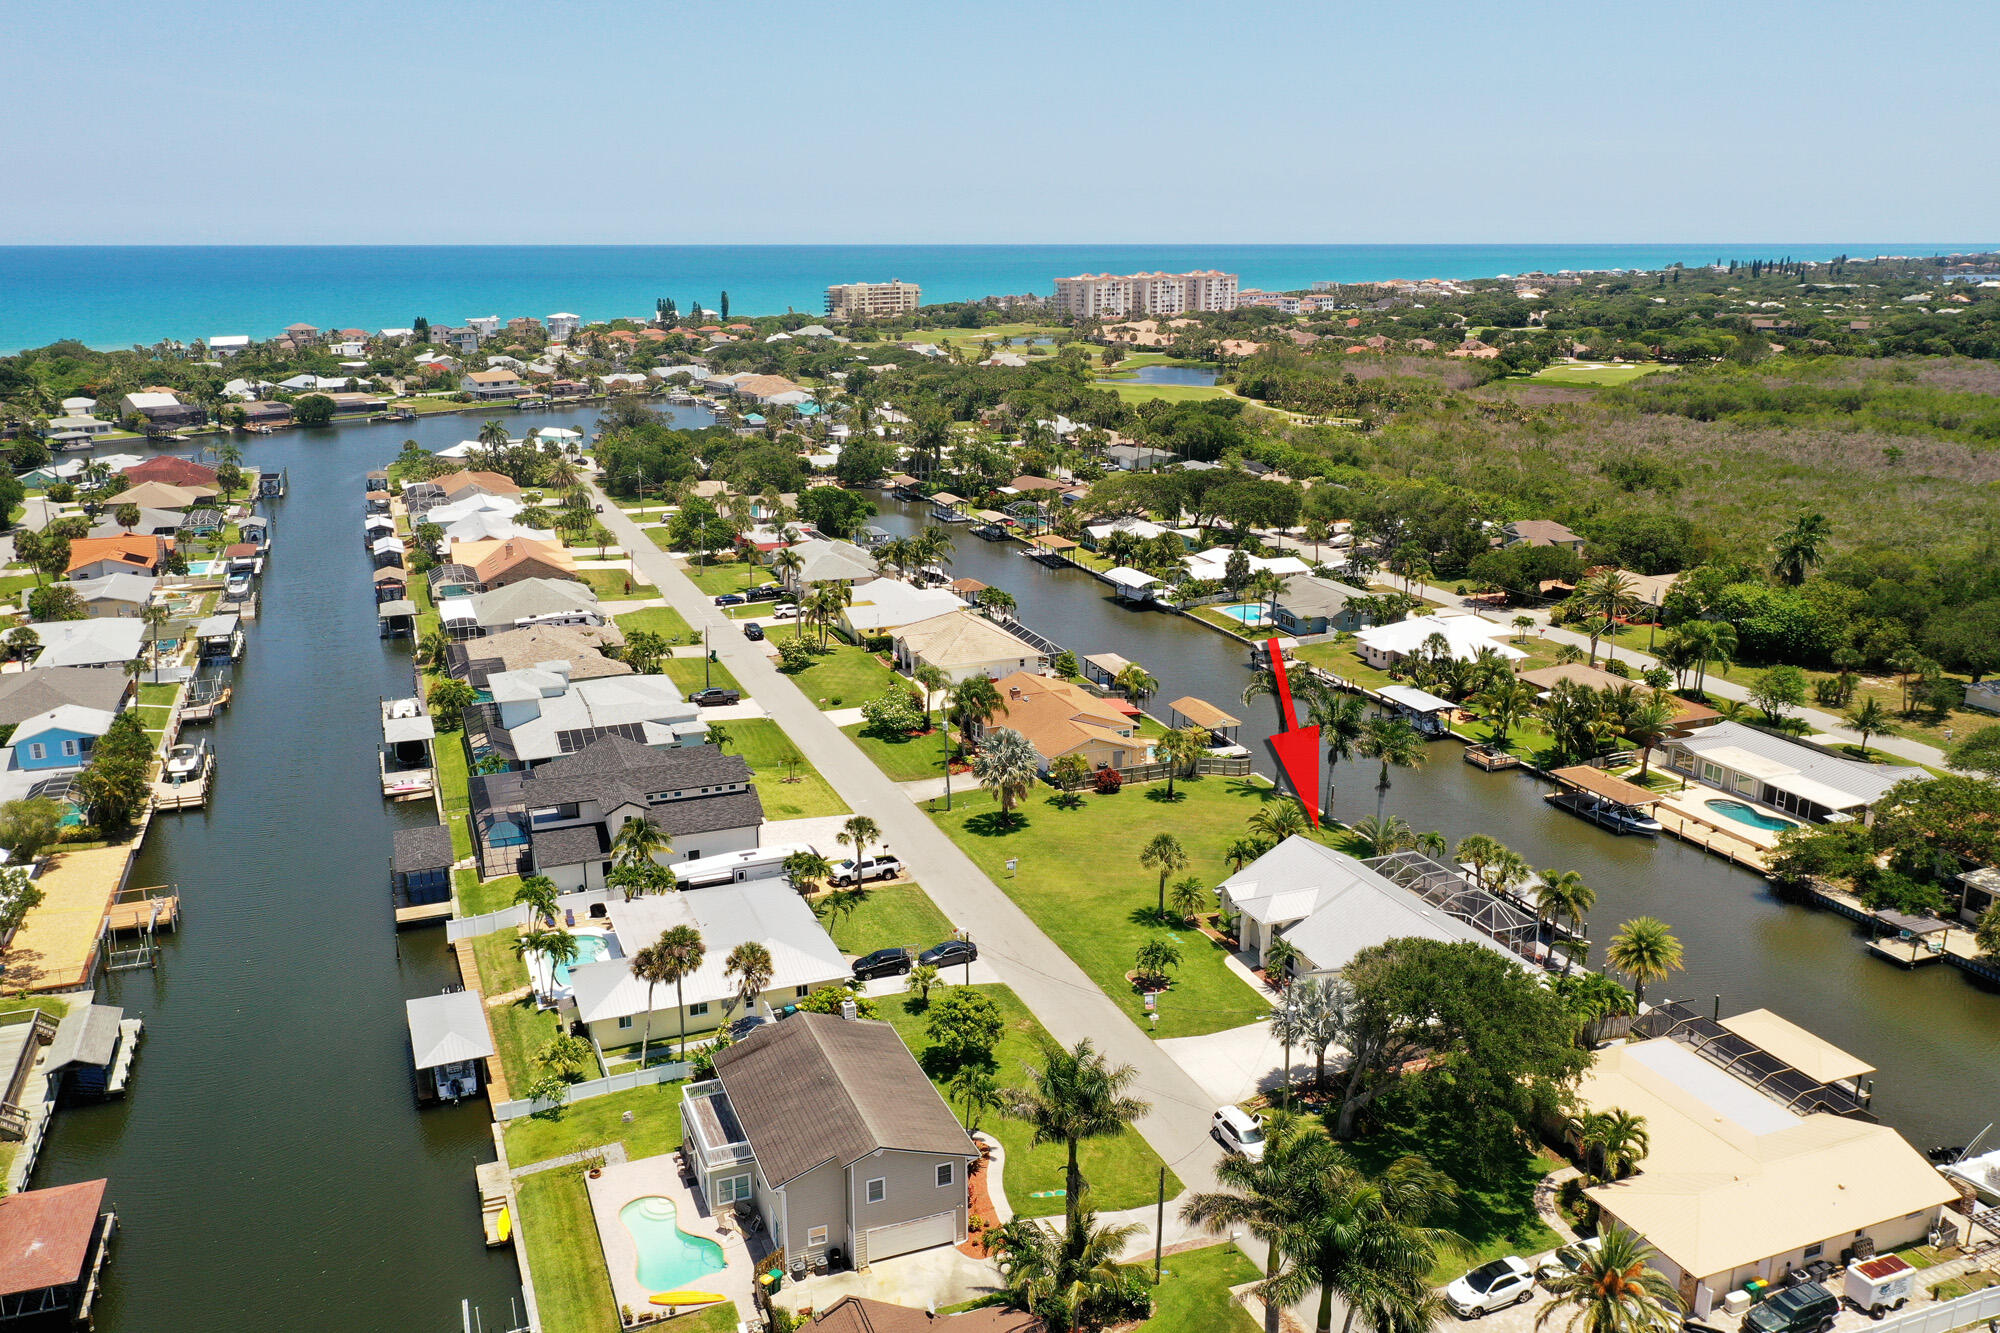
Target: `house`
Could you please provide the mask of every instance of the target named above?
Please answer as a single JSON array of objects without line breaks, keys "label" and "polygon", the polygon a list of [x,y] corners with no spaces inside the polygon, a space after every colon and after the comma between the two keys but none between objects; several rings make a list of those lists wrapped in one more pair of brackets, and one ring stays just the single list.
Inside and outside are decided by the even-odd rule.
[{"label": "house", "polygon": [[1962,889],[1958,914],[1961,920],[1975,926],[1984,914],[2000,896],[2000,868],[1980,867],[1957,876]]},{"label": "house", "polygon": [[839,582],[855,585],[864,584],[877,576],[877,562],[870,553],[850,542],[824,538],[799,542],[791,548],[801,559],[798,568],[784,572],[783,579],[787,586],[796,589],[824,582]]},{"label": "house", "polygon": [[106,618],[58,622],[38,622],[31,626],[43,645],[33,664],[36,669],[58,667],[123,668],[129,662],[143,659],[146,627],[140,620],[133,618]]},{"label": "house", "polygon": [[498,758],[513,766],[530,767],[574,752],[593,739],[613,733],[650,747],[699,746],[708,733],[695,705],[688,703],[668,676],[636,675],[570,680],[567,662],[551,662],[489,676],[487,689],[494,701],[481,709],[486,719],[483,736],[472,736],[475,758]]},{"label": "house", "polygon": [[489,471],[465,470],[436,478],[433,483],[447,502],[460,502],[473,495],[504,498],[518,501],[522,489],[505,475]]},{"label": "house", "polygon": [[978,1154],[974,1145],[890,1024],[803,1012],[778,1023],[761,1026],[714,1057],[715,1078],[683,1088],[684,1141],[700,1188],[712,1209],[752,1201],[773,1244],[790,1256],[815,1263],[834,1254],[858,1269],[892,1256],[963,1241],[968,1203],[967,1173]]},{"label": "house", "polygon": [[[1646,689],[1643,683],[1580,663],[1569,663],[1517,673],[1518,677],[1545,695],[1561,682],[1598,690]],[[1668,693],[1661,696],[1674,710],[1672,728],[1681,731],[1711,725],[1721,720],[1721,714],[1715,710]]]},{"label": "house", "polygon": [[602,649],[622,645],[624,636],[615,624],[598,627],[539,625],[451,643],[447,649],[445,670],[452,678],[464,680],[478,689],[485,689],[492,675],[557,661],[567,663],[570,680],[581,680],[634,674],[630,665],[605,655]]},{"label": "house", "polygon": [[[463,539],[471,537],[471,532],[460,533],[460,529],[473,520],[482,520],[488,523],[511,523],[528,509],[520,500],[504,495],[491,495],[481,491],[465,490],[460,499],[423,505],[422,519],[445,529],[448,538]],[[510,532],[489,535],[514,535]]]},{"label": "house", "polygon": [[1551,520],[1528,519],[1508,522],[1502,527],[1503,545],[1508,546],[1526,545],[1536,547],[1559,546],[1580,552],[1585,540],[1561,523]]},{"label": "house", "polygon": [[840,1298],[802,1327],[812,1333],[1043,1333],[1044,1323],[1036,1316],[1002,1306],[989,1306],[942,1316],[927,1310],[851,1295]]},{"label": "house", "polygon": [[115,716],[115,712],[65,704],[23,721],[14,728],[7,747],[10,759],[4,767],[29,771],[83,768],[97,740],[105,734]]},{"label": "house", "polygon": [[1110,445],[1105,451],[1106,463],[1116,471],[1155,471],[1174,459],[1176,455],[1172,451],[1151,446],[1127,444]]},{"label": "house", "polygon": [[122,674],[82,667],[56,667],[0,674],[0,727],[13,729],[30,719],[69,705],[114,714],[122,709],[134,693],[135,685]]},{"label": "house", "polygon": [[484,798],[489,807],[515,806],[525,811],[535,868],[565,891],[603,887],[610,868],[612,839],[628,819],[643,816],[674,843],[664,861],[685,861],[758,846],[764,810],[745,760],[694,740],[681,748],[657,749],[618,733],[609,733],[526,773],[495,775],[509,781],[489,784]]},{"label": "house", "polygon": [[1443,639],[1442,651],[1454,661],[1471,661],[1489,649],[1510,661],[1523,660],[1527,654],[1503,642],[1506,628],[1477,616],[1432,614],[1365,628],[1354,635],[1357,654],[1369,666],[1384,670],[1407,655],[1431,652],[1433,635]]},{"label": "house", "polygon": [[1116,534],[1123,533],[1142,541],[1150,541],[1158,537],[1171,534],[1173,530],[1146,519],[1132,516],[1126,516],[1107,522],[1086,526],[1083,530],[1082,545],[1093,551],[1101,549],[1104,543]]},{"label": "house", "polygon": [[1967,684],[1964,693],[1964,707],[1989,713],[2000,714],[2000,676]]},{"label": "house", "polygon": [[1472,942],[1510,956],[1534,942],[1538,925],[1530,915],[1467,883],[1462,873],[1410,852],[1401,854],[1401,863],[1432,871],[1439,879],[1441,903],[1399,883],[1379,868],[1398,857],[1362,861],[1295,834],[1225,880],[1216,891],[1224,912],[1240,913],[1239,941],[1261,967],[1273,942],[1282,937],[1300,952],[1295,974],[1338,973],[1360,951],[1398,938],[1419,937],[1447,943]]},{"label": "house", "polygon": [[1137,709],[1129,704],[1099,696],[1069,681],[1019,670],[995,681],[1001,703],[982,723],[984,729],[1007,727],[1022,734],[1039,755],[1044,773],[1055,759],[1070,754],[1080,755],[1094,769],[1123,769],[1151,761],[1151,746],[1138,736]]},{"label": "house", "polygon": [[65,577],[72,581],[90,580],[114,573],[136,573],[157,577],[166,554],[174,545],[172,539],[152,535],[73,539]]},{"label": "house", "polygon": [[148,481],[135,484],[102,502],[106,508],[113,510],[120,506],[129,504],[145,509],[185,511],[218,494],[218,488],[211,486],[180,486],[154,481]]},{"label": "house", "polygon": [[195,405],[182,403],[174,392],[160,388],[125,394],[120,401],[122,415],[143,418],[147,423],[172,429],[203,424],[208,419],[205,410]]},{"label": "house", "polygon": [[1297,636],[1333,632],[1350,632],[1362,627],[1364,618],[1352,604],[1358,599],[1370,599],[1370,594],[1364,589],[1313,575],[1295,575],[1285,581],[1284,588],[1271,610],[1272,622],[1284,633]]},{"label": "house", "polygon": [[1046,652],[971,610],[958,610],[900,627],[895,631],[893,649],[896,662],[908,674],[922,663],[939,668],[953,684],[978,674],[998,678],[1020,671],[1042,671],[1049,666]]},{"label": "house", "polygon": [[144,574],[117,572],[95,578],[75,581],[72,586],[89,617],[137,617],[151,601],[158,579]]},{"label": "house", "polygon": [[841,609],[841,629],[857,643],[869,637],[887,634],[905,625],[964,608],[967,603],[946,588],[917,588],[899,579],[882,577],[870,580],[855,590],[853,603]]},{"label": "house", "polygon": [[56,1318],[87,1327],[111,1239],[117,1228],[116,1214],[102,1210],[108,1180],[98,1179],[69,1185],[23,1191],[0,1198],[0,1320]]},{"label": "house", "polygon": [[577,625],[602,626],[608,621],[595,593],[585,585],[570,580],[529,578],[489,592],[451,599],[439,608],[446,631],[462,636],[494,633],[536,625]]},{"label": "house", "polygon": [[1619,1110],[1643,1118],[1650,1143],[1636,1174],[1586,1190],[1608,1222],[1626,1227],[1653,1248],[1652,1261],[1700,1320],[1754,1277],[1772,1281],[1815,1261],[1843,1262],[1864,1239],[1881,1255],[1925,1240],[1958,1190],[1893,1129],[1873,1122],[1848,1087],[1868,1066],[1772,1013],[1743,1014],[1720,1023],[1671,1003],[1643,1017],[1634,1028],[1635,1041],[1602,1048],[1575,1088],[1581,1111]]},{"label": "house", "polygon": [[135,485],[146,482],[159,482],[178,487],[206,487],[213,495],[219,488],[217,470],[189,459],[171,455],[158,455],[123,469],[122,474],[128,483]]},{"label": "house", "polygon": [[501,540],[455,542],[451,549],[451,562],[472,568],[481,591],[489,591],[526,580],[574,579],[576,561],[560,544],[523,538]]},{"label": "house", "polygon": [[[1188,577],[1217,582],[1224,582],[1228,576],[1229,557],[1237,552],[1230,548],[1212,547],[1187,558]],[[1271,573],[1282,580],[1310,574],[1311,568],[1307,562],[1292,554],[1270,557],[1246,556],[1250,574]]]},{"label": "house", "polygon": [[108,434],[117,429],[116,423],[87,415],[68,415],[50,418],[44,433],[50,437],[60,436],[69,439],[91,439]]},{"label": "house", "polygon": [[479,401],[516,398],[528,390],[517,372],[503,367],[465,373],[461,380],[461,389]]},{"label": "house", "polygon": [[391,865],[393,899],[398,907],[443,902],[452,895],[452,869],[455,857],[450,829],[439,822],[398,829],[394,832]]},{"label": "house", "polygon": [[100,509],[99,521],[92,527],[87,535],[93,538],[139,535],[173,537],[179,530],[183,521],[183,514],[176,510],[140,508],[137,523],[128,528],[118,522],[115,509],[108,510]]},{"label": "house", "polygon": [[1664,763],[1676,773],[1810,822],[1827,822],[1838,816],[1865,817],[1868,808],[1902,780],[1928,778],[1926,769],[1854,761],[1807,743],[1732,721],[1720,721],[1663,743]]}]

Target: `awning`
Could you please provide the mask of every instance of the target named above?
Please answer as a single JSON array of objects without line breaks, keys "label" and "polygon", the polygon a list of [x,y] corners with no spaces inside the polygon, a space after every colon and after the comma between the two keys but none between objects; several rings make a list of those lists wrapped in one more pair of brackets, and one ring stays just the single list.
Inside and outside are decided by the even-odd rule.
[{"label": "awning", "polygon": [[378,619],[388,619],[401,616],[415,616],[419,614],[419,609],[413,601],[408,599],[398,599],[385,602],[378,606]]},{"label": "awning", "polygon": [[1914,936],[1922,936],[1950,929],[1950,923],[1933,917],[1919,917],[1893,910],[1882,910],[1874,913],[1875,920],[1886,926]]},{"label": "awning", "polygon": [[1560,782],[1622,805],[1641,806],[1655,804],[1665,797],[1648,789],[1612,776],[1600,769],[1581,765],[1556,770],[1550,775]]},{"label": "awning", "polygon": [[1115,585],[1131,588],[1141,588],[1162,582],[1158,577],[1132,567],[1121,566],[1106,571],[1105,577]]},{"label": "awning", "polygon": [[1059,536],[1045,535],[1032,538],[1032,544],[1053,551],[1059,551],[1073,549],[1078,545],[1075,541]]},{"label": "awning", "polygon": [[406,1015],[411,1037],[415,1068],[426,1069],[467,1060],[491,1057],[496,1053],[478,992],[459,991],[407,1000]]},{"label": "awning", "polygon": [[1083,660],[1085,664],[1097,669],[1108,677],[1114,677],[1132,663],[1116,653],[1104,653],[1085,656]]},{"label": "awning", "polygon": [[1378,693],[1383,699],[1416,712],[1429,713],[1454,710],[1457,706],[1451,701],[1414,687],[1395,685],[1383,687]]},{"label": "awning", "polygon": [[1171,702],[1168,706],[1170,710],[1184,716],[1191,724],[1214,730],[1241,725],[1241,720],[1230,715],[1204,700],[1191,696],[1186,696]]}]

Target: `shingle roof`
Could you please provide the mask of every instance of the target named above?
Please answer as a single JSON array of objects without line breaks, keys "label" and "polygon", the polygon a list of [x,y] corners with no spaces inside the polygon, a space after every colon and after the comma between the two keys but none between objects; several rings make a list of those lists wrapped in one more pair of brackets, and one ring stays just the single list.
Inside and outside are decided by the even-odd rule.
[{"label": "shingle roof", "polygon": [[604,859],[609,853],[609,841],[601,824],[586,824],[554,829],[531,831],[531,844],[537,870],[544,873],[554,868]]},{"label": "shingle roof", "polygon": [[743,791],[688,798],[667,802],[649,809],[646,817],[649,823],[670,837],[689,836],[717,830],[752,827],[763,823],[764,813],[759,792],[753,787]]},{"label": "shingle roof", "polygon": [[846,1166],[881,1148],[969,1157],[977,1150],[890,1024],[803,1012],[779,1023],[766,1025],[714,1056],[715,1076],[723,1083],[767,1180],[778,1186],[829,1160]]},{"label": "shingle roof", "polygon": [[14,725],[67,704],[108,711],[117,711],[129,688],[129,682],[121,673],[86,667],[51,667],[0,676],[0,725]]},{"label": "shingle roof", "polygon": [[397,874],[450,866],[455,859],[450,830],[441,823],[396,830],[393,840],[392,868]]},{"label": "shingle roof", "polygon": [[636,799],[643,804],[646,792],[748,782],[752,771],[740,755],[724,755],[716,746],[708,745],[659,750],[619,736],[607,736],[574,753],[554,760],[533,771],[524,785],[524,797],[531,805],[559,804],[594,800],[620,802]]}]

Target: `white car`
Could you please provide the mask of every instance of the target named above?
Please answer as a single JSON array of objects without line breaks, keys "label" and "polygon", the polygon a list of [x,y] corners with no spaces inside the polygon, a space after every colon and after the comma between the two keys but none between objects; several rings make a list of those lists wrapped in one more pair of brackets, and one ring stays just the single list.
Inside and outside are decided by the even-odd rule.
[{"label": "white car", "polygon": [[1224,1106],[1213,1113],[1211,1133],[1226,1150],[1240,1154],[1252,1161],[1260,1161],[1264,1155],[1265,1141],[1261,1117],[1234,1106]]},{"label": "white car", "polygon": [[1592,1236],[1560,1248],[1554,1252],[1537,1267],[1536,1276],[1547,1287],[1578,1271],[1586,1257],[1602,1248],[1602,1236]]},{"label": "white car", "polygon": [[1445,1302],[1460,1318],[1471,1319],[1530,1300],[1534,1296],[1535,1271],[1519,1256],[1508,1256],[1480,1266],[1450,1283],[1444,1291]]},{"label": "white car", "polygon": [[791,603],[781,603],[772,607],[769,614],[774,619],[787,619],[796,618],[800,612],[799,606]]}]

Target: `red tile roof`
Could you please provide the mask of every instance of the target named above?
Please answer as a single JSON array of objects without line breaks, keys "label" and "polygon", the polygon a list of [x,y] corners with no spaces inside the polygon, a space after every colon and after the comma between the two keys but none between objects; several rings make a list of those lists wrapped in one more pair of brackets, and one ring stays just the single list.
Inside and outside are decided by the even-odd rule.
[{"label": "red tile roof", "polygon": [[108,1181],[101,1179],[69,1185],[28,1191],[0,1198],[0,1296],[31,1292],[78,1281],[83,1273]]}]

